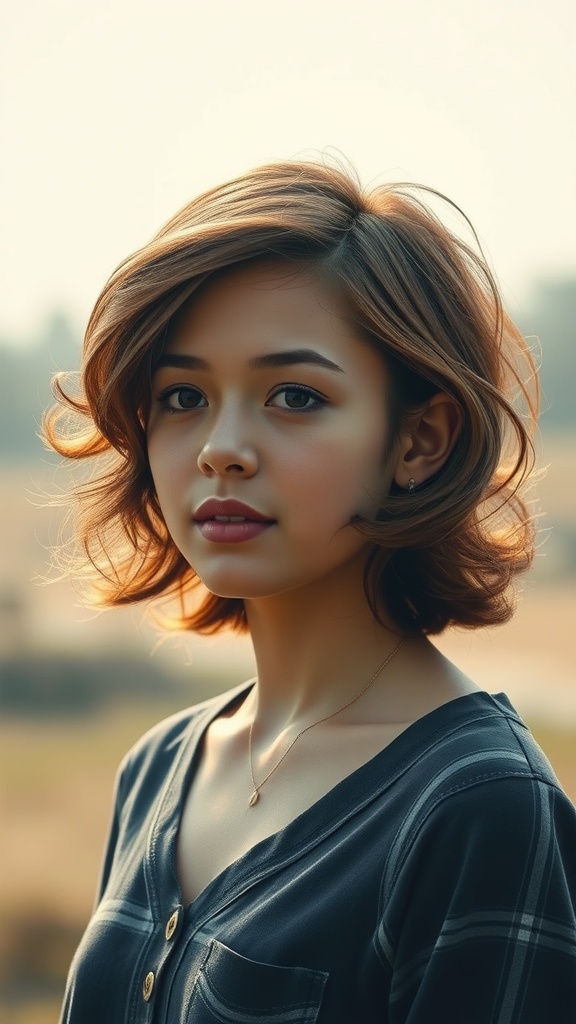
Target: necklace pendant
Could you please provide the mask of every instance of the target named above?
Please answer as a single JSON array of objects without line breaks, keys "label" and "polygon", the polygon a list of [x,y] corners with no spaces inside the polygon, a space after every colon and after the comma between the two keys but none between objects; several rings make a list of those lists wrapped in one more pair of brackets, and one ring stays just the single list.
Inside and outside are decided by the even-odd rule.
[{"label": "necklace pendant", "polygon": [[258,802],[259,798],[259,792],[255,789],[251,796],[249,802],[249,806],[252,807]]}]

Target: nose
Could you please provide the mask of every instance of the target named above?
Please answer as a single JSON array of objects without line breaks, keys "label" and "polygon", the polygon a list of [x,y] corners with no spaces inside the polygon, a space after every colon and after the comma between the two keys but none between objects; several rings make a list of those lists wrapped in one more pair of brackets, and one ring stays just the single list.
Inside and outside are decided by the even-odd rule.
[{"label": "nose", "polygon": [[239,410],[223,410],[214,422],[198,456],[198,467],[206,477],[237,475],[247,477],[253,476],[258,471],[258,456],[253,443],[248,439],[248,427],[242,420]]}]

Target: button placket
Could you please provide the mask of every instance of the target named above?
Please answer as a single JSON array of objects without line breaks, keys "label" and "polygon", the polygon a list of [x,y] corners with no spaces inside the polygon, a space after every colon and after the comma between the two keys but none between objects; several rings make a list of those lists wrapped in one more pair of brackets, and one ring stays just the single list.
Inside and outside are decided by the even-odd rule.
[{"label": "button placket", "polygon": [[[166,922],[164,930],[164,937],[167,943],[173,939],[177,931],[181,918],[182,906],[177,906]],[[145,977],[142,986],[142,996],[145,1002],[149,1002],[153,994],[156,982],[157,972],[149,971]],[[160,953],[157,970],[161,969],[162,963],[168,956],[170,952],[165,949],[164,954]]]}]

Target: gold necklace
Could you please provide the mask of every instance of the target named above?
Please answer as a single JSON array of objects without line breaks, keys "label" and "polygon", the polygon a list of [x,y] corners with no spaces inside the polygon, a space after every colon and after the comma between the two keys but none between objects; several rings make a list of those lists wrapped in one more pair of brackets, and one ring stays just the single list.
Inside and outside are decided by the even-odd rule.
[{"label": "gold necklace", "polygon": [[357,695],[329,715],[325,716],[302,729],[291,742],[278,761],[258,785],[255,780],[253,769],[252,742],[254,719],[249,728],[248,751],[249,767],[253,790],[249,800],[249,806],[253,807],[259,801],[260,791],[264,785],[276,771],[294,745],[303,734],[320,724],[333,718],[352,705],[365,693],[388,664],[408,638],[404,636]]}]

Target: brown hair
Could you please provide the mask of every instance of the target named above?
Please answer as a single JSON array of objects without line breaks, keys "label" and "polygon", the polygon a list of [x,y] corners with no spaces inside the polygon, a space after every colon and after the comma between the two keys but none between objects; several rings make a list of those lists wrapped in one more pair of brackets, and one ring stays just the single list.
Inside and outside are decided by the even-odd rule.
[{"label": "brown hair", "polygon": [[393,487],[375,522],[357,520],[356,525],[374,545],[365,579],[366,595],[377,618],[383,606],[397,626],[436,634],[450,624],[473,627],[503,622],[512,614],[511,579],[531,564],[534,531],[518,490],[532,466],[529,428],[535,421],[537,392],[533,361],[521,336],[503,310],[497,287],[481,255],[447,229],[423,201],[423,196],[455,206],[432,190],[407,184],[384,185],[365,195],[350,173],[314,162],[264,165],[189,202],[148,244],[118,266],[98,298],[86,331],[81,385],[77,394],[61,375],[54,384],[60,403],[46,417],[45,436],[52,449],[72,459],[96,458],[96,472],[70,492],[80,550],[66,565],[90,580],[92,602],[113,606],[164,595],[176,595],[181,603],[177,626],[211,633],[226,625],[245,628],[244,602],[210,595],[169,537],[155,494],[147,456],[146,429],[152,371],[173,317],[201,284],[213,273],[251,259],[272,258],[315,266],[337,284],[347,300],[351,318],[379,348],[393,376],[397,405],[394,428],[398,429],[404,415],[438,391],[450,393],[460,405],[463,425],[455,448],[442,471],[411,495]]}]

